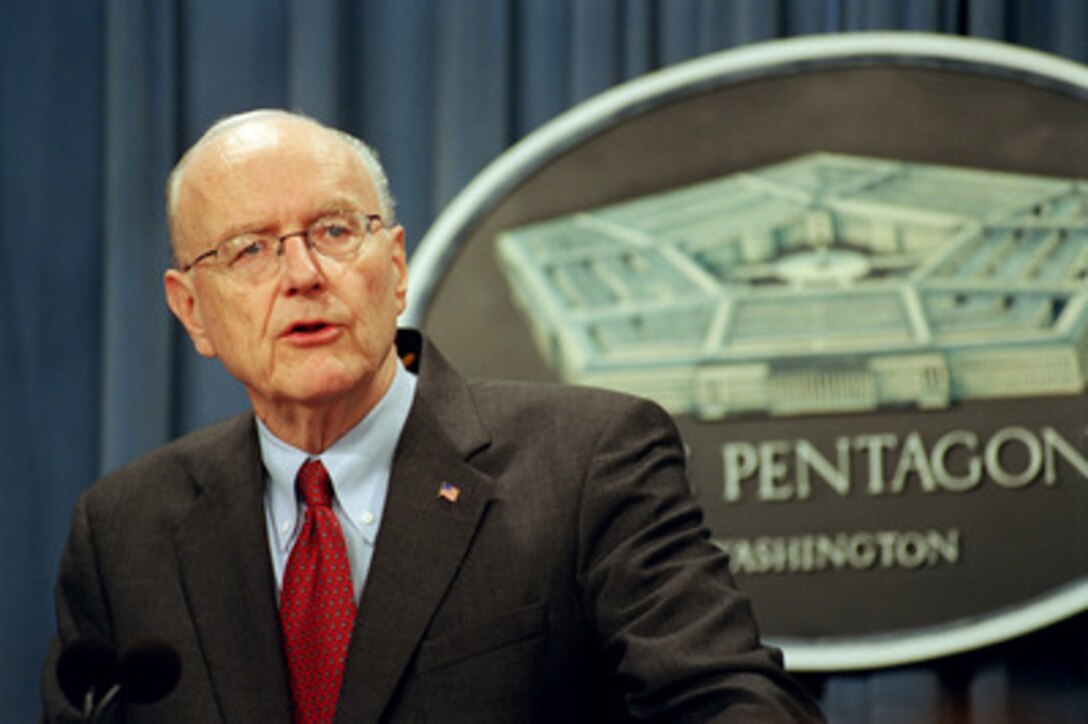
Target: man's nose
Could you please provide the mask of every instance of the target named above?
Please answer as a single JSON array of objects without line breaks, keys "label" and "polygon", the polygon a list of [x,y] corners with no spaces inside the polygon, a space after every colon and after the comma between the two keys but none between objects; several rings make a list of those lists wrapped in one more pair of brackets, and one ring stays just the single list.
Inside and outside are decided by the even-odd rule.
[{"label": "man's nose", "polygon": [[310,246],[304,232],[298,232],[281,238],[281,251],[285,277],[288,288],[296,290],[308,290],[320,285],[322,279],[321,270],[316,257],[316,253]]}]

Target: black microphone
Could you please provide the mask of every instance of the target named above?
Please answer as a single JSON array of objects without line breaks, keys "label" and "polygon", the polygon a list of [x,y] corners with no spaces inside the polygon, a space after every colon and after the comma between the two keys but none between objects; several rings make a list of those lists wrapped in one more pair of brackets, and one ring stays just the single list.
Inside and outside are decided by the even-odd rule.
[{"label": "black microphone", "polygon": [[178,651],[170,644],[158,639],[146,638],[132,641],[123,649],[118,661],[118,678],[123,696],[130,702],[138,704],[150,704],[165,698],[175,687],[181,676],[181,660]]},{"label": "black microphone", "polygon": [[57,675],[60,686],[66,698],[73,707],[82,712],[84,719],[90,719],[98,702],[117,685],[117,660],[112,646],[98,639],[86,637],[78,637],[63,648],[57,662]]},{"label": "black microphone", "polygon": [[74,640],[62,650],[57,667],[57,675],[63,692],[70,703],[82,712],[83,721],[95,722],[119,696],[134,704],[150,704],[165,698],[175,687],[181,676],[181,660],[178,651],[169,643],[153,638],[136,639],[127,644],[117,657],[112,646],[99,640],[81,637]]}]

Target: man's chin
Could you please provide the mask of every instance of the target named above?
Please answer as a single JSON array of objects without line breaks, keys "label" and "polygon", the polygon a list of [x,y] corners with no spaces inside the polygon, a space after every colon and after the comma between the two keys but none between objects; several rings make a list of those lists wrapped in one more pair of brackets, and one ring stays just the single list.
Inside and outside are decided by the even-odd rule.
[{"label": "man's chin", "polygon": [[311,374],[300,380],[295,380],[292,384],[275,386],[265,390],[256,390],[250,387],[250,398],[255,409],[285,410],[291,408],[315,410],[336,405],[351,397],[359,387],[359,381],[343,376],[334,376]]},{"label": "man's chin", "polygon": [[359,387],[358,382],[353,380],[339,379],[331,379],[327,380],[307,380],[308,384],[299,386],[283,398],[284,402],[310,408],[319,408],[338,404],[355,395]]}]

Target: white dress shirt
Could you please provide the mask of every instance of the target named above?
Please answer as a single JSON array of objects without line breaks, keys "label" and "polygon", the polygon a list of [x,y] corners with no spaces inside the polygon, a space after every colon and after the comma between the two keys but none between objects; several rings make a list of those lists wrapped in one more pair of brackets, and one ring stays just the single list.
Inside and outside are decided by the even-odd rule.
[{"label": "white dress shirt", "polygon": [[296,494],[295,481],[298,470],[307,459],[315,457],[321,460],[329,474],[333,489],[333,507],[343,532],[351,568],[354,594],[357,602],[367,577],[386,499],[394,453],[414,398],[417,379],[398,362],[394,379],[388,391],[368,415],[319,456],[313,456],[278,439],[258,419],[258,435],[266,479],[264,498],[268,536],[278,593],[282,589],[283,575],[291,549],[301,530],[305,505]]}]

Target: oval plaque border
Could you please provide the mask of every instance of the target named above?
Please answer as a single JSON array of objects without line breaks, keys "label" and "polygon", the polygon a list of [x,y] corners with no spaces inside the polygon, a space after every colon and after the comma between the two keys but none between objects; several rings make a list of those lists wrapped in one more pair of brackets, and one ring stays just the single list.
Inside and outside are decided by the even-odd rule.
[{"label": "oval plaque border", "polygon": [[[873,32],[808,37],[764,42],[684,62],[617,86],[575,106],[520,140],[481,171],[443,210],[413,252],[410,261],[407,307],[402,321],[409,326],[422,326],[428,305],[446,269],[475,226],[507,194],[539,168],[589,136],[659,103],[771,73],[780,73],[847,61],[882,61],[912,65],[955,64],[958,68],[972,67],[991,74],[1058,88],[1088,102],[1088,67],[1044,53],[994,41],[924,33]],[[1088,575],[1015,606],[933,627],[866,636],[803,639],[768,637],[770,642],[783,649],[789,668],[796,671],[841,671],[897,666],[964,652],[1004,641],[1051,625],[1088,609]]]}]

